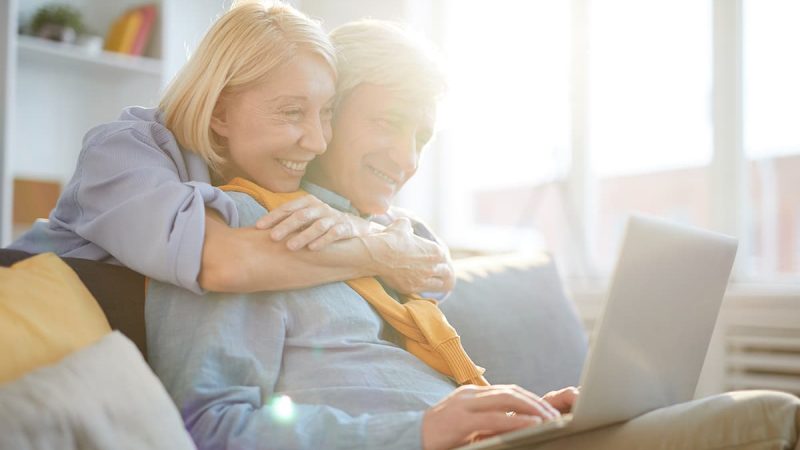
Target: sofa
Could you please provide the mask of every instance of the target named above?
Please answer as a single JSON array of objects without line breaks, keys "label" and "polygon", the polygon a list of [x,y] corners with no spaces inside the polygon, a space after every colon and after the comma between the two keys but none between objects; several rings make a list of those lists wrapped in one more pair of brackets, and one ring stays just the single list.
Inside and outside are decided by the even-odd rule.
[{"label": "sofa", "polygon": [[[0,385],[0,448],[192,448],[193,444],[183,428],[176,408],[145,362],[147,351],[144,317],[145,279],[129,269],[98,262],[71,258],[58,259],[71,268],[94,299],[113,332],[103,333],[99,340],[75,349],[61,359],[28,372],[18,378]],[[566,295],[552,259],[546,255],[522,257],[510,256],[476,257],[456,260],[457,285],[451,295],[441,305],[448,319],[459,332],[465,348],[476,363],[486,368],[486,377],[493,383],[516,383],[534,392],[542,393],[568,385],[577,385],[587,346],[587,340],[574,305]],[[21,261],[32,261],[32,254],[0,249],[0,266],[7,267]],[[8,268],[0,268],[0,276],[11,276]]]}]

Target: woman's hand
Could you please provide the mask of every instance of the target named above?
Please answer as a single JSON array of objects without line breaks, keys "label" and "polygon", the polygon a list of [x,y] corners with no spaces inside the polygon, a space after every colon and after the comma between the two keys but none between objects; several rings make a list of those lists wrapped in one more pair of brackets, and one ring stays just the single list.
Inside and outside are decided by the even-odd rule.
[{"label": "woman's hand", "polygon": [[458,388],[448,396],[425,412],[422,423],[422,432],[423,450],[444,450],[468,444],[478,437],[485,437],[539,424],[560,417],[560,413],[542,398],[515,385],[505,385],[483,386],[466,385]]},{"label": "woman's hand", "polygon": [[449,292],[454,287],[455,275],[447,253],[436,243],[415,235],[409,219],[399,218],[383,231],[360,237],[370,254],[372,263],[380,278],[396,291],[402,294],[408,294],[432,291],[439,292]]},{"label": "woman's hand", "polygon": [[287,248],[294,251],[307,247],[310,250],[317,251],[336,241],[366,235],[372,230],[370,222],[354,215],[341,212],[331,207],[312,195],[307,195],[282,205],[261,218],[256,224],[256,228],[270,231],[270,237],[276,241],[281,241],[288,236],[292,236],[286,241]]}]

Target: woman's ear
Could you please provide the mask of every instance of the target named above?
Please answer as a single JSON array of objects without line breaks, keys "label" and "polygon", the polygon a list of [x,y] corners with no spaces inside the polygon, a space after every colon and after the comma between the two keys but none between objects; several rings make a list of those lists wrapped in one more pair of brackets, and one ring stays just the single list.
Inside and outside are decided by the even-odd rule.
[{"label": "woman's ear", "polygon": [[220,96],[212,112],[211,122],[210,125],[213,131],[218,135],[222,137],[228,137],[228,123],[227,116],[226,99],[222,96]]}]

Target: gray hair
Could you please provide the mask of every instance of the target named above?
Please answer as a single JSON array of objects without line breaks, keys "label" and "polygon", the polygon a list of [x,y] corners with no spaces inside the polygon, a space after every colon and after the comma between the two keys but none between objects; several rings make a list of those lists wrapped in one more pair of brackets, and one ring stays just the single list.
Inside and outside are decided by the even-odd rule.
[{"label": "gray hair", "polygon": [[411,100],[426,103],[435,101],[444,93],[446,86],[444,73],[430,45],[423,39],[391,22],[369,19],[364,19],[339,26],[330,33],[330,38],[337,52],[337,102],[346,97],[354,88],[363,83],[373,84],[386,87],[400,93]]}]

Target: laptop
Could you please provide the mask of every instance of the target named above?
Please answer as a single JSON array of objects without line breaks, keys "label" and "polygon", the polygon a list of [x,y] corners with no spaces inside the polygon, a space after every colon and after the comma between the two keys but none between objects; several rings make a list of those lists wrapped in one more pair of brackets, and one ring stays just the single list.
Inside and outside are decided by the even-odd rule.
[{"label": "laptop", "polygon": [[674,224],[656,218],[635,215],[629,218],[624,239],[603,313],[594,331],[594,339],[587,356],[581,378],[581,392],[570,414],[544,424],[498,435],[461,448],[466,450],[515,448],[628,420],[652,410],[692,400],[731,271],[737,248],[737,239],[700,229]]}]

